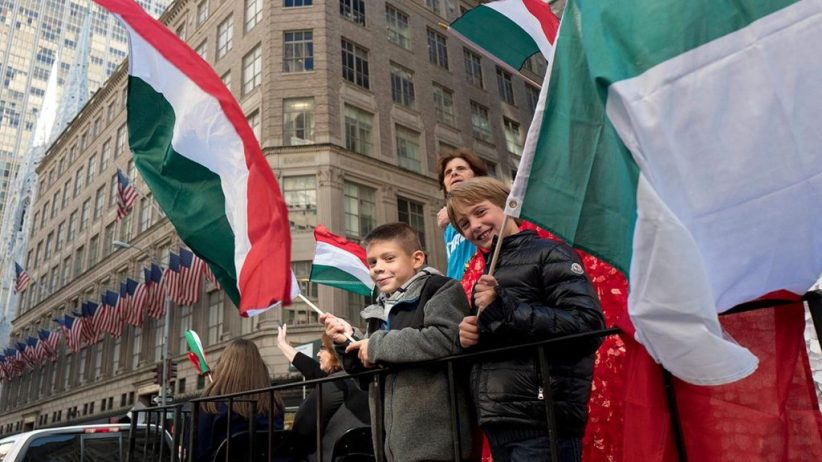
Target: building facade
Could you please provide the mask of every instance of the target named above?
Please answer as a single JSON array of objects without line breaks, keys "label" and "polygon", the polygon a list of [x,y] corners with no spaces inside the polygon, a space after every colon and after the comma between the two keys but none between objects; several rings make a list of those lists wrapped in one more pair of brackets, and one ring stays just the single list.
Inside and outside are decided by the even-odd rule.
[{"label": "building facade", "polygon": [[[444,201],[436,179],[436,157],[443,151],[465,145],[487,160],[494,176],[509,182],[514,174],[539,90],[451,36],[438,25],[452,21],[477,2],[449,0],[242,0],[177,0],[160,19],[211,63],[240,103],[279,182],[289,208],[293,244],[292,263],[303,293],[324,309],[356,321],[366,298],[308,282],[314,250],[313,227],[321,223],[335,233],[358,240],[379,223],[406,221],[419,231],[431,265],[445,269],[444,245],[435,218]],[[21,296],[19,313],[13,323],[12,339],[24,339],[40,329],[56,330],[53,319],[79,309],[81,302],[97,299],[106,289],[117,291],[125,278],[141,279],[141,269],[153,259],[162,262],[183,243],[155,206],[130,157],[127,140],[125,104],[127,95],[125,67],[120,67],[48,150],[38,169],[40,192],[31,210],[32,222],[25,264],[34,281]],[[157,392],[153,371],[161,356],[163,320],[146,319],[142,328],[126,327],[120,339],[108,338],[73,354],[61,347],[60,358],[3,384],[0,399],[0,430],[4,433],[124,413],[139,401],[146,405]],[[288,377],[287,363],[276,348],[276,325],[288,322],[292,342],[315,340],[321,332],[314,313],[299,303],[244,320],[221,290],[204,283],[199,301],[192,306],[172,306],[169,346],[172,359],[180,364],[173,392],[178,397],[199,393],[205,383],[186,362],[182,331],[194,328],[201,336],[211,363],[230,339],[241,335],[256,340],[275,378]],[[127,174],[143,194],[126,220],[116,221],[116,168]],[[535,60],[525,72],[538,82],[545,65]],[[130,250],[112,247],[114,239],[130,243]]]}]

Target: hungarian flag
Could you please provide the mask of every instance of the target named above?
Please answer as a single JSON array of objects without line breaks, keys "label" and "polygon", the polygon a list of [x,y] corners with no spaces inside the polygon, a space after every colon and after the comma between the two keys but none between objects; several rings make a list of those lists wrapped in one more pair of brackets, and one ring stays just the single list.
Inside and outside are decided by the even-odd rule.
[{"label": "hungarian flag", "polygon": [[468,11],[450,25],[450,31],[466,42],[496,58],[515,69],[520,69],[528,58],[539,51],[549,60],[553,54],[553,49],[559,22],[547,3],[541,0],[499,0],[480,5]]},{"label": "hungarian flag", "polygon": [[725,384],[746,377],[757,368],[757,357],[724,336],[716,313],[780,289],[803,294],[822,273],[822,223],[809,211],[818,208],[818,192],[822,186],[822,135],[811,122],[822,112],[822,90],[814,52],[808,48],[822,33],[822,28],[808,27],[821,6],[807,1],[747,1],[727,3],[703,1],[644,0],[625,5],[582,0],[567,4],[550,78],[550,92],[543,89],[507,211],[542,225],[574,245],[610,262],[628,276],[630,282],[629,313],[639,341],[657,361],[681,379],[697,385]]},{"label": "hungarian flag", "polygon": [[267,162],[241,108],[214,70],[193,50],[159,22],[153,19],[131,0],[94,0],[121,20],[129,36],[128,130],[130,147],[139,172],[181,237],[191,249],[207,262],[226,292],[244,316],[260,313],[278,302],[290,304],[290,259],[291,241],[287,209],[271,169]]},{"label": "hungarian flag", "polygon": [[195,367],[199,375],[209,374],[210,370],[206,360],[202,344],[199,337],[195,331],[191,330],[184,331],[184,337],[189,348],[188,357],[190,361]]},{"label": "hungarian flag", "polygon": [[349,241],[328,231],[323,225],[318,225],[314,231],[316,243],[316,248],[311,270],[310,280],[315,283],[335,287],[369,297],[374,291],[374,283],[369,274],[369,268],[367,262],[365,249],[358,244]]}]

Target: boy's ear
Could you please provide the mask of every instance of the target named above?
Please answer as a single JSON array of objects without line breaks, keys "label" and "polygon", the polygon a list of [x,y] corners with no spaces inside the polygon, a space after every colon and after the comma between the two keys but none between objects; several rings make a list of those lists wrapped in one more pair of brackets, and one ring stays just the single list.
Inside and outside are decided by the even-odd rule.
[{"label": "boy's ear", "polygon": [[425,253],[421,249],[413,252],[411,256],[413,264],[415,270],[419,270],[423,267],[425,263],[426,257]]}]

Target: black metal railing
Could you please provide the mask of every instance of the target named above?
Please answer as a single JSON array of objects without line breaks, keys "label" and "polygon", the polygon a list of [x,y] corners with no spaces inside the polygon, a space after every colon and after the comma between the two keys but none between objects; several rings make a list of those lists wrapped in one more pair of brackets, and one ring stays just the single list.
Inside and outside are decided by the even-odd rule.
[{"label": "black metal railing", "polygon": [[[250,403],[252,416],[256,415],[257,400],[250,397],[267,394],[270,402],[274,403],[274,396],[277,391],[313,385],[317,394],[316,419],[317,430],[315,460],[322,461],[324,453],[332,448],[323,447],[322,396],[322,383],[369,377],[379,391],[386,374],[409,368],[428,367],[441,367],[445,369],[448,382],[450,409],[450,430],[452,434],[454,460],[460,460],[462,454],[459,416],[457,410],[457,387],[455,377],[455,363],[478,360],[484,357],[523,350],[533,350],[542,382],[543,396],[546,408],[546,427],[549,437],[552,460],[557,460],[557,436],[550,382],[549,349],[560,343],[579,341],[617,334],[620,329],[610,328],[581,334],[577,334],[536,342],[461,354],[433,360],[386,368],[377,368],[347,375],[300,381],[226,395],[193,399],[187,403],[133,410],[131,431],[129,439],[129,462],[139,462],[138,452],[149,455],[159,462],[194,462],[202,460],[203,455],[197,453],[198,424],[203,402],[225,403],[227,414],[226,435],[214,460],[243,461],[256,462],[262,460],[270,462],[301,461],[305,458],[296,454],[295,436],[288,431],[275,429],[273,412],[268,414],[267,429],[258,432],[256,418],[248,419],[239,435],[231,431],[235,403]],[[374,434],[380,436],[373,442],[374,460],[380,462],[384,460],[383,448],[384,430],[381,419],[371,423]],[[155,430],[153,434],[139,435],[138,422],[153,424],[155,429],[166,429],[166,432]],[[136,446],[138,439],[145,445],[140,452]],[[381,409],[377,409],[375,415],[382,415]],[[265,437],[260,441],[260,433]]]}]

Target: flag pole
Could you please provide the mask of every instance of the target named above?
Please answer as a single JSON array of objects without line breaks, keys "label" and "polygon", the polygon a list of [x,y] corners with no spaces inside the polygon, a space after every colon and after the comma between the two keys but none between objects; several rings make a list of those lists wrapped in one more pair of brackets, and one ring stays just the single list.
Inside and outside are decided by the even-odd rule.
[{"label": "flag pole", "polygon": [[[496,267],[502,243],[510,216],[511,215],[505,214],[493,253],[491,262],[488,268],[487,275],[493,277]],[[478,309],[478,313],[482,311],[482,309]]]},{"label": "flag pole", "polygon": [[439,22],[438,24],[440,28],[446,30],[458,39],[481,53],[487,58],[504,69],[526,81],[538,89],[542,89],[542,84],[535,81],[487,51],[486,50],[445,23]]},{"label": "flag pole", "polygon": [[[320,315],[326,314],[318,307],[304,296],[301,293],[296,295],[299,298],[316,312]],[[356,341],[352,336],[348,334],[343,335],[352,343]]]}]

